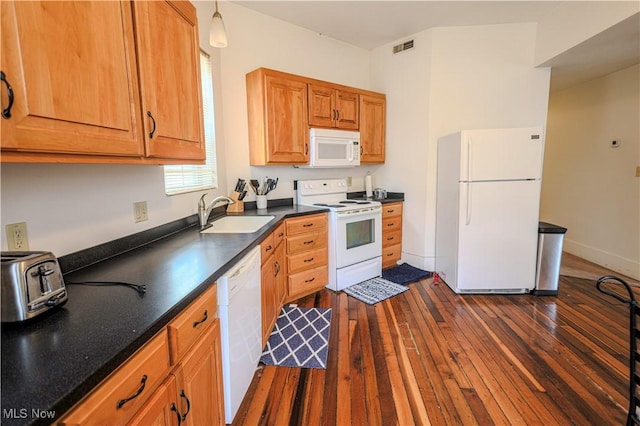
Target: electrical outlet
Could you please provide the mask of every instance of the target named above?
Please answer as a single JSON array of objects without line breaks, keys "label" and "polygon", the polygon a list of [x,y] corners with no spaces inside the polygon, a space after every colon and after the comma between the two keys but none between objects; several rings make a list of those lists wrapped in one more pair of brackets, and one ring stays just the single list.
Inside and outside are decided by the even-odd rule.
[{"label": "electrical outlet", "polygon": [[133,207],[134,205],[134,219],[135,223],[136,223],[148,220],[148,216],[147,203],[146,201],[140,201],[138,202],[134,202]]},{"label": "electrical outlet", "polygon": [[350,176],[346,178],[347,185],[348,187],[352,186],[352,177]]},{"label": "electrical outlet", "polygon": [[28,251],[29,247],[27,231],[27,226],[26,222],[19,222],[21,223],[7,224],[5,228],[8,246],[9,251]]}]

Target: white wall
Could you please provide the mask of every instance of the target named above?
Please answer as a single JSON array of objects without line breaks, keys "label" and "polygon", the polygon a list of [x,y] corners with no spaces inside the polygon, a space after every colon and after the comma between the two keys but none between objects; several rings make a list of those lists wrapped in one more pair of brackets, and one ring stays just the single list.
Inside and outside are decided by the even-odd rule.
[{"label": "white wall", "polygon": [[[640,99],[639,94],[640,66],[637,65],[553,94],[550,98],[541,210],[542,219],[568,228],[564,243],[565,251],[640,280],[640,178],[635,177],[635,169],[640,163]],[[618,148],[609,147],[612,140],[621,142]]]},{"label": "white wall", "polygon": [[535,57],[535,64],[540,65],[567,50],[629,17],[636,13],[640,10],[640,3],[636,1],[607,1],[603,2],[588,1],[584,2],[557,2],[553,11],[543,18],[538,24]]},{"label": "white wall", "polygon": [[[550,74],[548,69],[533,68],[536,31],[534,24],[515,24],[486,26],[437,28],[416,35],[417,45],[431,44],[421,50],[395,55],[391,54],[390,45],[375,49],[372,56],[373,86],[380,85],[390,101],[397,100],[399,110],[388,121],[387,141],[392,145],[402,144],[402,151],[391,157],[376,175],[384,176],[388,187],[412,187],[405,205],[403,240],[403,259],[417,266],[432,270],[435,253],[435,220],[437,153],[437,138],[459,130],[481,128],[521,127],[545,124]],[[402,79],[395,78],[400,72],[407,77]],[[400,70],[411,70],[408,75]]]},{"label": "white wall", "polygon": [[431,74],[430,62],[432,55],[432,31],[426,31],[413,36],[415,49],[392,55],[392,43],[372,50],[372,87],[386,94],[387,100],[386,147],[386,163],[374,173],[373,178],[377,185],[392,191],[406,192],[403,214],[403,260],[417,267],[424,267],[424,238],[429,224],[423,219],[427,206],[427,193],[429,162],[428,124]]}]

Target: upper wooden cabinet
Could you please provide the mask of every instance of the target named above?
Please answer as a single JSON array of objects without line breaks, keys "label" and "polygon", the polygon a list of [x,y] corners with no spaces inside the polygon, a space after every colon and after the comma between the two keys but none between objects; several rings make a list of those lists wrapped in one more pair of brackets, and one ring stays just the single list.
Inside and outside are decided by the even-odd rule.
[{"label": "upper wooden cabinet", "polygon": [[[189,2],[139,2],[121,1],[99,2],[2,1],[0,5],[2,29],[2,48],[0,65],[4,80],[0,88],[2,109],[6,112],[0,120],[2,133],[2,161],[23,162],[85,162],[162,163],[168,160],[185,159],[201,162],[204,158],[199,67],[199,52],[195,9]],[[156,131],[150,139],[153,123],[147,112],[151,112],[156,122]]]},{"label": "upper wooden cabinet", "polygon": [[352,130],[358,130],[359,126],[359,98],[357,93],[337,89],[330,86],[325,86],[314,84],[309,84],[308,90],[309,104],[309,126],[329,127]]},{"label": "upper wooden cabinet", "polygon": [[146,156],[165,158],[193,160],[204,160],[204,141],[202,99],[199,58],[199,45],[196,10],[189,2],[143,1],[134,3],[135,30],[138,47],[138,64],[139,68],[146,148]]},{"label": "upper wooden cabinet", "polygon": [[384,163],[385,157],[386,99],[384,95],[360,94],[360,121],[361,163],[369,164]]},{"label": "upper wooden cabinet", "polygon": [[[140,105],[131,6],[131,2],[94,2],[2,1],[1,7],[2,36],[1,68],[7,83],[1,86],[3,110],[8,110],[12,101],[9,118],[4,113],[1,120],[2,134],[1,149],[54,153],[106,154],[138,156],[143,155]],[[7,84],[13,89],[13,99],[9,99]]]},{"label": "upper wooden cabinet", "polygon": [[289,75],[261,68],[246,75],[250,154],[250,165],[285,164],[307,164],[309,160],[309,138],[307,112],[307,86],[306,82],[293,78]]},{"label": "upper wooden cabinet", "polygon": [[384,94],[339,85],[263,68],[259,68],[246,75],[250,161],[250,165],[304,165],[309,163],[309,127],[325,127],[360,130],[361,136],[362,155],[361,163],[384,163],[385,137],[386,99]]}]

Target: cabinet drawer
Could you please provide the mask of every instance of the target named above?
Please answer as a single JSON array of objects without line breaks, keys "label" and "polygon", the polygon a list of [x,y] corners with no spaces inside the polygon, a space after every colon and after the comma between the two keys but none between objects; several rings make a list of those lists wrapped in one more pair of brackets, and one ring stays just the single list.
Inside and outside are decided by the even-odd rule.
[{"label": "cabinet drawer", "polygon": [[145,403],[164,380],[169,370],[169,353],[166,330],[162,330],[123,364],[63,419],[60,424],[68,425],[107,424],[125,424]]},{"label": "cabinet drawer", "polygon": [[327,230],[309,233],[287,238],[287,254],[293,254],[315,249],[324,248],[327,246]]},{"label": "cabinet drawer", "polygon": [[327,215],[323,213],[323,214],[308,215],[297,218],[287,219],[285,223],[287,236],[295,235],[308,232],[315,231],[319,229],[326,229],[327,225]]},{"label": "cabinet drawer", "polygon": [[294,300],[299,295],[304,295],[309,294],[325,286],[328,280],[328,267],[325,265],[320,267],[305,271],[290,275],[288,278],[288,300]]},{"label": "cabinet drawer", "polygon": [[171,322],[168,326],[171,360],[171,364],[175,365],[181,357],[197,339],[201,336],[217,315],[217,286],[214,284]]},{"label": "cabinet drawer", "polygon": [[402,214],[402,203],[391,203],[389,204],[383,204],[382,207],[382,212],[383,218],[394,216],[401,216]]},{"label": "cabinet drawer", "polygon": [[285,226],[284,222],[277,227],[273,233],[273,237],[274,247],[277,247],[276,248],[284,241],[285,237]]},{"label": "cabinet drawer", "polygon": [[290,275],[304,270],[315,268],[322,265],[327,265],[328,257],[327,249],[323,248],[294,255],[287,256],[287,270]]},{"label": "cabinet drawer", "polygon": [[389,231],[384,233],[382,239],[382,247],[384,248],[389,247],[393,245],[396,245],[401,244],[402,240],[402,230],[400,229],[401,230]]},{"label": "cabinet drawer", "polygon": [[396,265],[398,260],[400,260],[401,256],[401,250],[402,248],[400,243],[396,245],[390,246],[383,249],[382,253],[382,257],[383,269],[386,268],[391,267]]},{"label": "cabinet drawer", "polygon": [[383,218],[382,223],[382,233],[386,233],[399,230],[401,231],[402,227],[402,216],[392,216],[394,217]]},{"label": "cabinet drawer", "polygon": [[273,254],[275,248],[274,241],[273,233],[272,233],[260,243],[261,255],[261,264],[264,264],[269,257],[269,256]]}]

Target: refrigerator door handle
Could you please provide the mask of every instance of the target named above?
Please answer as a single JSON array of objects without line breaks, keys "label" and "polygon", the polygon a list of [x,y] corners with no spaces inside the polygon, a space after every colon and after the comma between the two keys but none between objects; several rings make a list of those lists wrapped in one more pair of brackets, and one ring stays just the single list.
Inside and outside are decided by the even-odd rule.
[{"label": "refrigerator door handle", "polygon": [[469,226],[471,221],[471,189],[472,187],[469,182],[465,182],[466,190],[466,220],[465,222],[466,226]]}]

